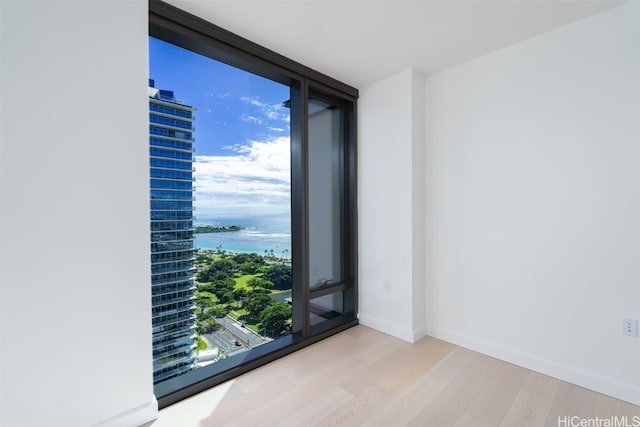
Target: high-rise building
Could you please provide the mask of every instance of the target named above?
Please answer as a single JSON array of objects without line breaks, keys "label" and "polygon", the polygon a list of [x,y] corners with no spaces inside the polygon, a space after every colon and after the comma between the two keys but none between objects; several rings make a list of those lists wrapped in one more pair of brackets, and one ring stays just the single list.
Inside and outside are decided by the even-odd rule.
[{"label": "high-rise building", "polygon": [[152,303],[153,353],[154,384],[194,369],[196,358],[195,305],[193,224],[194,198],[193,155],[194,109],[175,100],[173,92],[155,88],[154,81],[149,79],[150,139],[150,184]]}]

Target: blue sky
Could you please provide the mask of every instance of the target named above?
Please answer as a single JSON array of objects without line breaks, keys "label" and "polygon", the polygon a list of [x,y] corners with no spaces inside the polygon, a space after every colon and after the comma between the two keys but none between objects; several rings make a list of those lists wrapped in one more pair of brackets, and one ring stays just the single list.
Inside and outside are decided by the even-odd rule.
[{"label": "blue sky", "polygon": [[289,110],[282,103],[289,99],[289,87],[194,53],[154,38],[149,37],[149,62],[150,78],[154,79],[156,88],[174,91],[176,99],[197,109],[195,123],[196,215],[271,214],[288,214],[290,191],[290,122]]}]

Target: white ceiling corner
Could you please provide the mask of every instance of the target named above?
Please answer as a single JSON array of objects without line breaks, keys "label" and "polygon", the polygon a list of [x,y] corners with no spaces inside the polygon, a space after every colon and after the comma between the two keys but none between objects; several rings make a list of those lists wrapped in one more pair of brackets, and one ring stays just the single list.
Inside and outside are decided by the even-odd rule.
[{"label": "white ceiling corner", "polygon": [[425,74],[439,71],[517,42],[524,40],[618,5],[625,2],[614,0],[532,0],[432,0],[428,1],[350,0],[335,1],[295,0],[227,1],[169,0],[171,4],[310,67],[356,87],[360,87],[411,67]]}]

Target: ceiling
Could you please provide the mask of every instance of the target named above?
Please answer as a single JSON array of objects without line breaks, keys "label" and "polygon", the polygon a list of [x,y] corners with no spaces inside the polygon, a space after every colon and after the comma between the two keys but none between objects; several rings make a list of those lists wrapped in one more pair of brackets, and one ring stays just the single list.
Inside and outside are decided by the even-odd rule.
[{"label": "ceiling", "polygon": [[171,4],[310,67],[358,88],[411,67],[425,74],[436,72],[618,5],[625,1],[609,0],[588,1],[576,0],[504,0],[500,1],[480,0],[416,0],[410,1],[368,0],[319,1],[315,0],[208,1],[196,0],[168,0]]}]

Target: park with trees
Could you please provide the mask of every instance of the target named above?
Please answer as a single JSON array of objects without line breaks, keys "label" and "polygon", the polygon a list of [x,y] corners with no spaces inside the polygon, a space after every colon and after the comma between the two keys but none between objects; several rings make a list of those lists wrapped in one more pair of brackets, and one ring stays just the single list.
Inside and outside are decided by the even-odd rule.
[{"label": "park with trees", "polygon": [[286,301],[291,295],[291,266],[289,260],[268,254],[244,253],[228,254],[223,251],[216,251],[197,249],[196,254],[196,300],[197,330],[200,335],[214,331],[220,327],[216,319],[228,315],[263,336],[274,338],[290,333],[292,310]]}]

